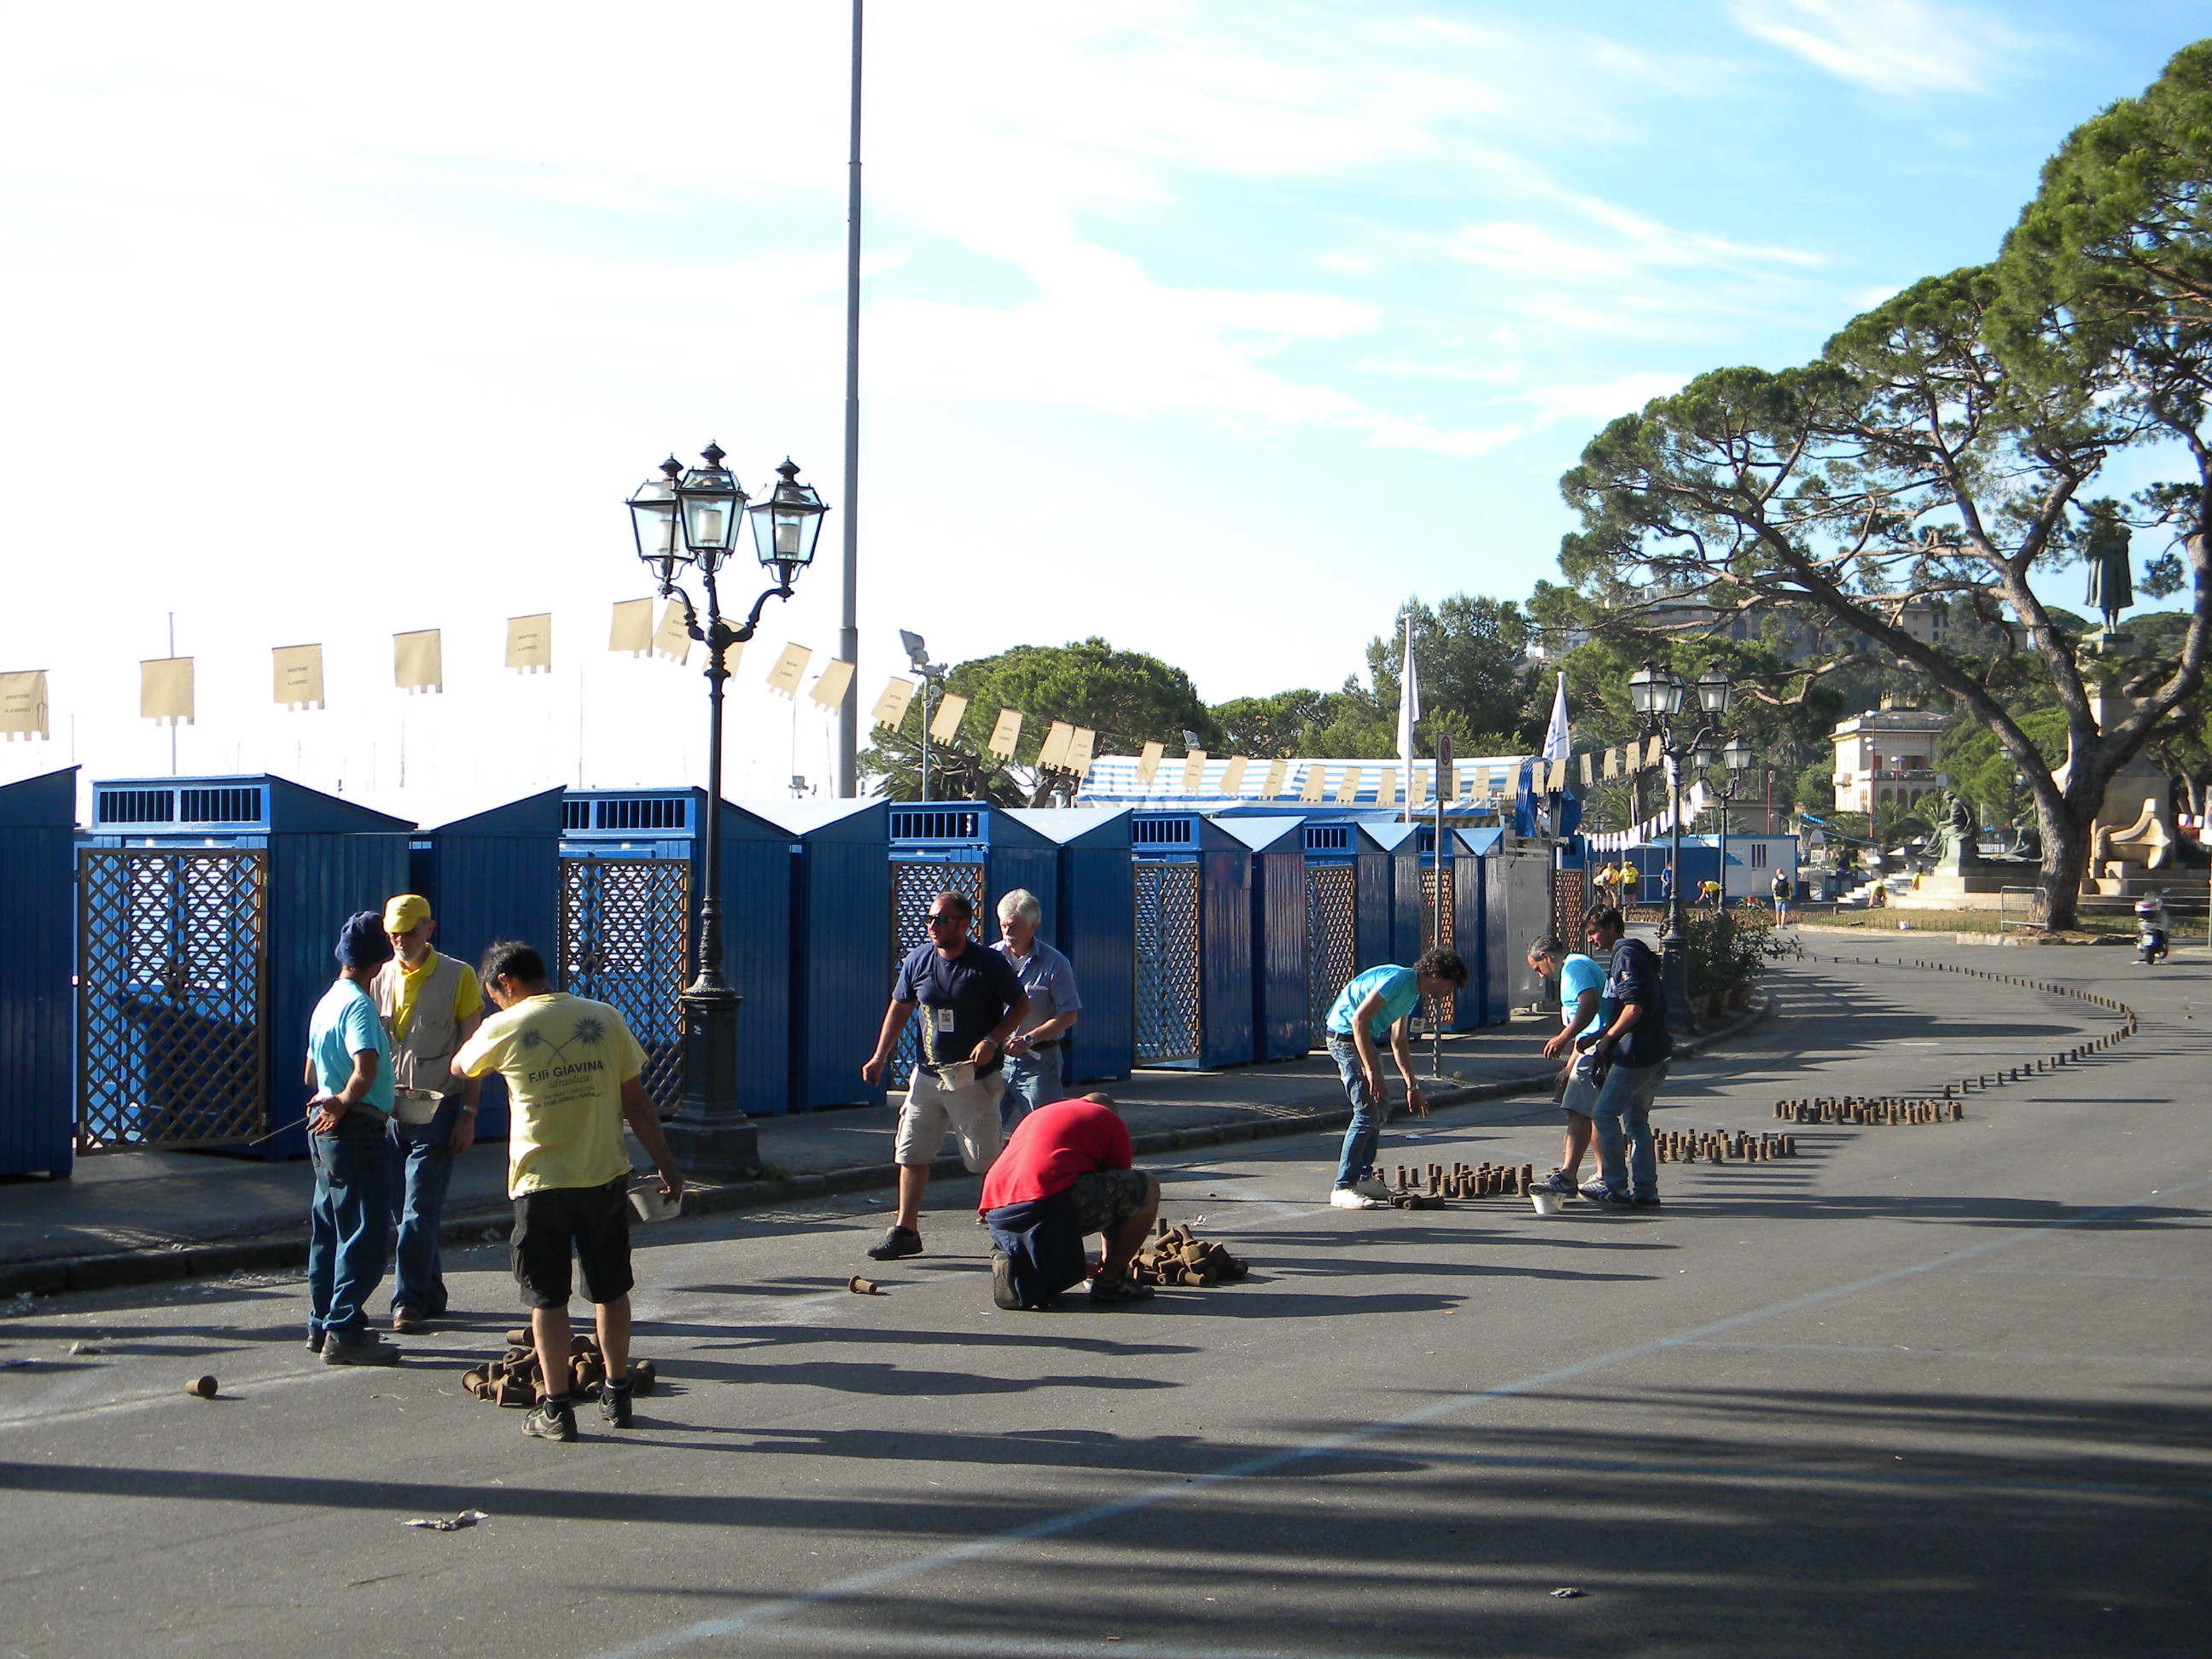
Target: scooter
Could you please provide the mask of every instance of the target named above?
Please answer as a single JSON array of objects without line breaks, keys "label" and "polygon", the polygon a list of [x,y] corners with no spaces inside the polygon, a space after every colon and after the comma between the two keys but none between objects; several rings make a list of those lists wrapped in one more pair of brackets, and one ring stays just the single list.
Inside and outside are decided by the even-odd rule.
[{"label": "scooter", "polygon": [[2165,958],[2168,951],[2168,921],[2163,899],[2161,896],[2142,899],[2134,907],[2139,930],[2137,945],[2141,965],[2154,965]]}]

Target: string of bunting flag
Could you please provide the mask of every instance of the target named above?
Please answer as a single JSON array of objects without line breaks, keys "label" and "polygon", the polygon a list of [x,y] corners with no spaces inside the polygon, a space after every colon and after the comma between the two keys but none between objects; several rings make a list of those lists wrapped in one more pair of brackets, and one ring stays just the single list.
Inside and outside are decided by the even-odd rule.
[{"label": "string of bunting flag", "polygon": [[[611,653],[686,665],[702,644],[691,636],[684,605],[671,600],[657,613],[651,598],[613,604],[607,649]],[[836,658],[827,659],[808,686],[805,677],[815,655],[807,646],[786,644],[768,668],[764,683],[769,691],[795,702],[801,695],[825,714],[836,714],[852,694],[855,665]],[[195,658],[185,656],[142,660],[139,677],[140,716],[158,725],[193,725],[198,718]],[[9,740],[51,741],[53,720],[47,670],[0,671],[0,736]],[[272,702],[294,713],[327,708],[323,644],[317,642],[271,647]],[[428,629],[392,635],[393,686],[405,696],[439,696],[445,691],[443,629]],[[507,619],[502,660],[505,669],[523,675],[550,674],[554,660],[554,616],[538,613]],[[1091,763],[1096,732],[1054,720],[1036,763],[1042,769],[1084,775]],[[872,725],[891,730],[899,727],[917,690],[914,682],[892,676],[870,710]],[[1018,745],[1024,714],[1009,708],[999,714],[986,747],[1003,761],[1012,761]],[[934,712],[930,735],[942,744],[953,740],[969,708],[968,698],[947,695]],[[733,676],[738,672],[745,647],[736,641],[725,648],[725,665]]]}]

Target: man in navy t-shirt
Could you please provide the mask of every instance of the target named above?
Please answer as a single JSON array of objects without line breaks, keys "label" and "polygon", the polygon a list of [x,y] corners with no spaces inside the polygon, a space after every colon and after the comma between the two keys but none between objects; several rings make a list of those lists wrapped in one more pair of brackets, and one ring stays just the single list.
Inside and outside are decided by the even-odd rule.
[{"label": "man in navy t-shirt", "polygon": [[918,1007],[921,1010],[921,1054],[900,1112],[894,1155],[899,1168],[897,1213],[884,1240],[866,1253],[877,1261],[920,1253],[919,1211],[931,1170],[949,1127],[957,1135],[964,1167],[979,1175],[987,1171],[1000,1150],[1003,1046],[1030,1009],[1018,975],[1004,955],[969,940],[973,907],[965,895],[948,890],[933,896],[927,917],[930,941],[917,947],[901,964],[875,1050],[860,1069],[871,1085],[880,1081],[907,1022]]}]

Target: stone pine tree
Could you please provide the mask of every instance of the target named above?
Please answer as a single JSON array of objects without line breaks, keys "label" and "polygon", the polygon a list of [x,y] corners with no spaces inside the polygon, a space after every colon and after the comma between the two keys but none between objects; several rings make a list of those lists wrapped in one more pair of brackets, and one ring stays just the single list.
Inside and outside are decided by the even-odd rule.
[{"label": "stone pine tree", "polygon": [[[1785,607],[1825,614],[1859,639],[1792,671],[1815,677],[1872,650],[1917,674],[1988,730],[2026,776],[2041,827],[2045,926],[2071,927],[2104,787],[2120,767],[2191,708],[2212,636],[2212,585],[2203,532],[2212,490],[2204,394],[2212,385],[2212,237],[2204,202],[2212,180],[2212,51],[2191,47],[2143,98],[2118,106],[2069,138],[1997,264],[1924,280],[1848,325],[1813,365],[1776,372],[1744,368],[1711,372],[1605,428],[1561,483],[1582,526],[1563,540],[1561,568],[1589,603],[1632,611],[1652,591],[1700,597],[1724,616]],[[2183,457],[2184,476],[2138,494],[2136,522],[2165,527],[2188,572],[2193,605],[2178,651],[2159,664],[2099,658],[2057,619],[2030,580],[2080,556],[2092,485],[2120,450]],[[2011,639],[2050,681],[2067,722],[2067,776],[2057,778],[2002,694],[2022,667],[1917,637],[1904,623],[1905,608],[1930,600],[1981,624],[1980,636]],[[2100,681],[2125,678],[2135,698],[2098,705]]]}]

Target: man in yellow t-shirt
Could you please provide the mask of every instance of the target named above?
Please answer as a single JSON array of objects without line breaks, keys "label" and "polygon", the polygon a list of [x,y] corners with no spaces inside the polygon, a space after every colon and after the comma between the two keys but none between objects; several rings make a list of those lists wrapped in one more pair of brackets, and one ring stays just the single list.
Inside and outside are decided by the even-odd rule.
[{"label": "man in yellow t-shirt", "polygon": [[580,1271],[584,1294],[593,1304],[606,1375],[600,1403],[602,1418],[613,1427],[629,1427],[632,1410],[628,1370],[632,1284],[627,1194],[631,1170],[621,1134],[625,1121],[660,1172],[663,1198],[679,1199],[684,1185],[640,1075],[645,1055],[618,1012],[606,1004],[551,991],[540,953],[525,944],[504,940],[489,946],[480,969],[485,991],[497,1008],[453,1057],[453,1071],[471,1079],[497,1069],[507,1085],[511,1105],[509,1194],[515,1209],[510,1255],[523,1302],[529,1309],[544,1393],[524,1421],[526,1434],[568,1442],[578,1437],[569,1392],[571,1252]]}]

